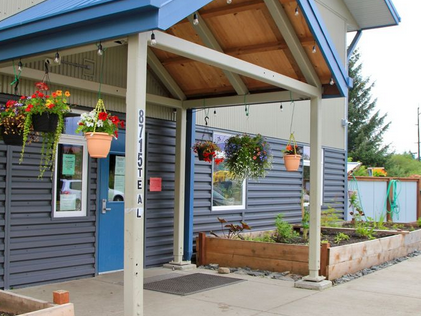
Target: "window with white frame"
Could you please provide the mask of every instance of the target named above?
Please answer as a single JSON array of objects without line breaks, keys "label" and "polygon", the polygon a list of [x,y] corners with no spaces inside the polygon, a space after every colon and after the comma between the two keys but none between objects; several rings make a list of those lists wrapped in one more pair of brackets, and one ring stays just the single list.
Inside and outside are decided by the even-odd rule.
[{"label": "window with white frame", "polygon": [[[243,209],[245,208],[246,186],[246,182],[242,181],[234,180],[229,177],[229,173],[223,162],[217,165],[213,159],[212,201],[212,210],[222,210]],[[224,157],[225,140],[232,136],[227,134],[219,133],[215,132],[213,135],[213,141],[221,148],[221,152],[217,152],[217,157]]]},{"label": "window with white frame", "polygon": [[62,135],[57,149],[55,166],[54,191],[53,217],[57,218],[70,217],[77,217],[86,216],[87,212],[87,189],[88,167],[88,156],[87,147],[85,139],[79,136],[67,135]]}]

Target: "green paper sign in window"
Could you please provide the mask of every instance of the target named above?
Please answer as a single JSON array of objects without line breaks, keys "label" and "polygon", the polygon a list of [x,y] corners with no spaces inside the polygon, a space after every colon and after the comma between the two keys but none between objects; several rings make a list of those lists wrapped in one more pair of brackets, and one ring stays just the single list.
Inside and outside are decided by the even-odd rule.
[{"label": "green paper sign in window", "polygon": [[63,156],[62,175],[66,175],[71,176],[75,175],[75,160],[76,162],[75,155],[73,154],[63,154]]}]

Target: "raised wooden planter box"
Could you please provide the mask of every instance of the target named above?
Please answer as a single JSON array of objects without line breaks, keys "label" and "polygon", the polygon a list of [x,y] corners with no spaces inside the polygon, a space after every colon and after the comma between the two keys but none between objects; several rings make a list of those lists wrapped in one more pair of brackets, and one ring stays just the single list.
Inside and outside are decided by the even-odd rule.
[{"label": "raised wooden planter box", "polygon": [[51,303],[39,300],[13,293],[0,290],[0,311],[1,311],[21,316],[74,316],[74,307],[72,303],[62,304],[64,305],[55,305]]},{"label": "raised wooden planter box", "polygon": [[[288,271],[295,274],[308,275],[308,246],[235,240],[211,237],[207,237],[204,233],[200,233],[196,244],[198,264],[203,265],[214,263],[228,267],[243,267],[280,272]],[[354,273],[365,268],[380,264],[393,259],[404,256],[416,250],[421,250],[421,230],[401,233],[392,236],[341,246],[331,247],[327,244],[323,244],[321,249],[320,274],[325,276],[330,280],[336,279],[348,273]]]},{"label": "raised wooden planter box", "polygon": [[[208,237],[204,233],[200,233],[196,243],[197,256],[199,265],[204,265],[212,263],[216,263],[222,266],[231,267],[248,267],[253,269],[257,269],[280,272],[289,271],[292,273],[305,275],[308,274],[308,266],[309,248],[305,245],[299,245],[275,243],[269,243]],[[321,274],[326,275],[328,244],[323,244],[321,250]]]}]

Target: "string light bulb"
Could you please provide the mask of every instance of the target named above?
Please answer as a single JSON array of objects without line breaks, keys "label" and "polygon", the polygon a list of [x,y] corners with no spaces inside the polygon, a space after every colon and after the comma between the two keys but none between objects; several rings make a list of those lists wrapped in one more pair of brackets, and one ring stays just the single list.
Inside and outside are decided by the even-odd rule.
[{"label": "string light bulb", "polygon": [[217,112],[218,111],[214,110],[214,114],[216,117]]},{"label": "string light bulb", "polygon": [[23,68],[23,62],[22,64],[21,59],[18,64],[18,71],[21,72]]},{"label": "string light bulb", "polygon": [[151,38],[150,42],[151,46],[155,46],[157,43],[154,32],[152,32],[151,37]]},{"label": "string light bulb", "polygon": [[199,21],[197,13],[194,13],[193,18],[193,25],[195,25],[195,26],[199,24]]},{"label": "string light bulb", "polygon": [[283,104],[281,102],[280,107],[281,112],[283,112]]},{"label": "string light bulb", "polygon": [[101,43],[99,43],[97,53],[99,56],[102,56],[104,52],[103,49],[103,47]]},{"label": "string light bulb", "polygon": [[316,45],[314,44],[312,49],[312,53],[315,54],[317,52]]},{"label": "string light bulb", "polygon": [[329,83],[330,85],[334,85],[334,80],[335,79],[331,78]]},{"label": "string light bulb", "polygon": [[60,56],[58,52],[56,52],[54,60],[55,63],[59,64],[60,62]]},{"label": "string light bulb", "polygon": [[227,0],[227,4],[231,4],[232,2],[232,0]]},{"label": "string light bulb", "polygon": [[295,9],[295,16],[298,16],[299,14],[299,12],[298,5]]}]

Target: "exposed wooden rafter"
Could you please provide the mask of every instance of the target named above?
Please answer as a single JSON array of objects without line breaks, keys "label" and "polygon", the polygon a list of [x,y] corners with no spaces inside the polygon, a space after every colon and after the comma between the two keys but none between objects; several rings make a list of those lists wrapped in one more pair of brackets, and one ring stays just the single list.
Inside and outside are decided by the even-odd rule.
[{"label": "exposed wooden rafter", "polygon": [[[191,16],[188,17],[189,20],[193,25],[196,32],[204,43],[208,47],[220,52],[223,52],[222,48],[203,19],[199,13],[195,13],[199,22],[197,25],[194,25],[193,17]],[[238,74],[234,74],[224,69],[223,71],[228,80],[235,90],[237,94],[242,95],[247,94],[248,90],[246,86]]]},{"label": "exposed wooden rafter", "polygon": [[265,3],[271,15],[288,46],[307,82],[317,87],[321,87],[320,80],[312,64],[303,48],[299,39],[281,4],[280,4],[278,0],[264,0]]},{"label": "exposed wooden rafter", "polygon": [[147,54],[148,64],[153,71],[174,98],[181,100],[185,100],[186,98],[185,94],[181,89],[162,64],[150,48],[148,48]]},{"label": "exposed wooden rafter", "polygon": [[162,32],[158,31],[156,33],[157,42],[154,47],[174,54],[183,56],[218,68],[227,70],[265,83],[269,85],[288,90],[310,97],[318,96],[321,90],[316,87],[292,78],[259,66],[202,46]]}]

